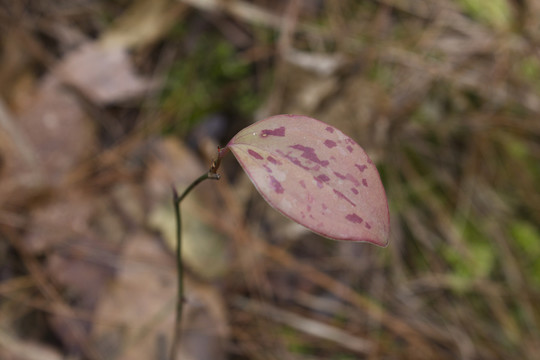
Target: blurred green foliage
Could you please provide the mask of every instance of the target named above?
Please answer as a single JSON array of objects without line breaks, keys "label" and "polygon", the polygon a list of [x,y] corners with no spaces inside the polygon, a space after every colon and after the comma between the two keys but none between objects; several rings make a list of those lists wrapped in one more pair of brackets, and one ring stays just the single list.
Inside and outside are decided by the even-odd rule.
[{"label": "blurred green foliage", "polygon": [[529,56],[524,58],[516,65],[516,69],[522,77],[523,80],[527,80],[532,81],[539,79],[540,73],[540,65],[537,57]]},{"label": "blurred green foliage", "polygon": [[456,227],[460,232],[467,247],[468,255],[462,254],[454,247],[444,247],[445,260],[452,266],[452,274],[461,284],[465,284],[470,281],[489,277],[494,267],[496,258],[496,254],[493,247],[493,241],[485,237],[485,231],[480,227],[481,221],[464,217],[455,221]]},{"label": "blurred green foliage", "polygon": [[537,259],[540,259],[540,230],[535,226],[529,222],[517,220],[512,223],[510,228],[510,232],[513,239],[514,239],[521,251],[521,257],[524,267],[527,271],[528,276],[536,286],[540,286],[540,261]]},{"label": "blurred green foliage", "polygon": [[315,354],[316,350],[311,343],[305,341],[303,337],[299,336],[297,331],[287,326],[281,326],[281,333],[283,337],[286,341],[287,347],[290,352],[297,354],[301,354],[305,355],[310,354]]},{"label": "blurred green foliage", "polygon": [[464,11],[467,14],[473,18],[485,23],[497,29],[503,30],[507,30],[510,28],[511,16],[511,10],[509,6],[509,2],[505,0],[458,0]]},{"label": "blurred green foliage", "polygon": [[[252,113],[256,109],[260,102],[257,92],[253,91],[251,78],[252,70],[249,63],[242,59],[235,48],[227,41],[219,36],[202,36],[201,38],[187,56],[180,58],[174,62],[169,71],[162,95],[162,108],[168,120],[166,131],[183,134],[205,117],[217,112],[225,112],[246,116]],[[176,31],[181,37],[181,31]]]}]

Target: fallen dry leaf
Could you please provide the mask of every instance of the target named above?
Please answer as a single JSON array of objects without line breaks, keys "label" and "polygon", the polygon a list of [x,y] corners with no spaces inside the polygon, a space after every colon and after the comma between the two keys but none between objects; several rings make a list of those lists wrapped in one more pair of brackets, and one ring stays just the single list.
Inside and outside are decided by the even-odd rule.
[{"label": "fallen dry leaf", "polygon": [[[113,355],[119,359],[139,360],[155,358],[159,352],[167,352],[170,345],[175,314],[176,276],[173,256],[163,248],[155,237],[142,233],[132,235],[122,254],[122,258],[118,265],[119,270],[115,279],[103,294],[96,312],[96,325],[92,331],[95,345],[103,355],[109,357]],[[186,301],[184,311],[183,333],[180,359],[224,359],[224,346],[223,341],[227,334],[224,308],[219,293],[210,287],[195,283],[187,278],[185,290]],[[166,349],[160,348],[160,339],[165,339]]]},{"label": "fallen dry leaf", "polygon": [[23,203],[24,199],[47,188],[57,186],[66,180],[66,176],[76,167],[93,154],[97,146],[94,124],[82,109],[76,96],[70,91],[66,89],[52,76],[47,75],[39,85],[37,91],[27,99],[20,111],[12,114],[15,132],[25,141],[14,143],[3,144],[2,149],[5,153],[6,162],[0,184],[0,198],[5,202]]},{"label": "fallen dry leaf", "polygon": [[54,201],[37,206],[32,209],[30,215],[30,222],[23,243],[30,252],[39,254],[73,238],[77,238],[89,232],[89,221],[96,204],[93,200],[93,197],[78,191],[71,191],[67,190],[54,199]]},{"label": "fallen dry leaf", "polygon": [[111,104],[131,100],[144,95],[154,88],[151,81],[143,78],[137,74],[125,48],[119,47],[105,46],[95,41],[84,45],[68,55],[58,66],[55,70],[55,74],[66,84],[73,86],[95,104]]},{"label": "fallen dry leaf", "polygon": [[21,340],[21,339],[14,336],[3,330],[0,330],[0,358],[7,360],[60,360],[65,358],[60,353],[51,347],[32,341]]}]

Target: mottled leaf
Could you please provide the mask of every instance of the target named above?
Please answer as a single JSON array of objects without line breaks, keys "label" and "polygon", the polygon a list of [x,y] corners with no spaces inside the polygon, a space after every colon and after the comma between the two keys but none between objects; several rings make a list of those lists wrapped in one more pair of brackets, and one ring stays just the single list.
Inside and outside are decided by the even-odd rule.
[{"label": "mottled leaf", "polygon": [[335,240],[366,241],[381,246],[386,246],[389,234],[389,214],[386,196],[377,169],[363,149],[353,140],[337,129],[322,122],[305,116],[293,115],[278,115],[258,122],[244,129],[231,139],[227,147],[231,150],[258,190],[268,203],[286,216],[319,234]]}]

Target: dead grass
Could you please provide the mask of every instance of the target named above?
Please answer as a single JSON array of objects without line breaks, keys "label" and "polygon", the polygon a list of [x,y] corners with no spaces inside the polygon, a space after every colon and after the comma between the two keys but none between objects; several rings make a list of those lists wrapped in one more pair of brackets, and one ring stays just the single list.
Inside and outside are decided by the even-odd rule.
[{"label": "dead grass", "polygon": [[174,257],[169,244],[173,222],[169,183],[183,187],[206,169],[217,143],[224,144],[235,132],[255,119],[278,113],[301,113],[329,122],[355,138],[378,164],[391,206],[392,238],[387,249],[324,240],[287,221],[262,201],[231,158],[225,160],[223,180],[203,186],[184,207],[189,275],[183,358],[210,359],[457,359],[535,359],[540,345],[540,194],[540,59],[538,54],[540,9],[534,1],[515,2],[470,0],[289,1],[141,0],[133,2],[47,2],[0,5],[0,340],[1,359],[59,359],[67,356],[84,359],[149,359],[164,354],[172,332],[174,281]]}]

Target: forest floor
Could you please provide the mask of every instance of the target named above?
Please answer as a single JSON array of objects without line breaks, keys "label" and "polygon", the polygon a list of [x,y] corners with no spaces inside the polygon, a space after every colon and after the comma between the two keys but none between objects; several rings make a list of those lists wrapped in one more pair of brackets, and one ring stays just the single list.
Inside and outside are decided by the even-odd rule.
[{"label": "forest floor", "polygon": [[391,236],[388,248],[325,239],[286,219],[265,203],[231,155],[223,160],[220,181],[203,183],[182,203],[186,286],[181,359],[340,359],[537,359],[540,342],[540,4],[534,1],[476,0],[337,0],[154,0],[0,1],[0,360],[112,359],[165,359],[172,340],[176,290],[174,216],[171,183],[181,190],[208,169],[219,145],[225,145],[236,132],[257,120],[281,113],[303,114],[329,123],[355,139],[377,164],[390,204]]}]

